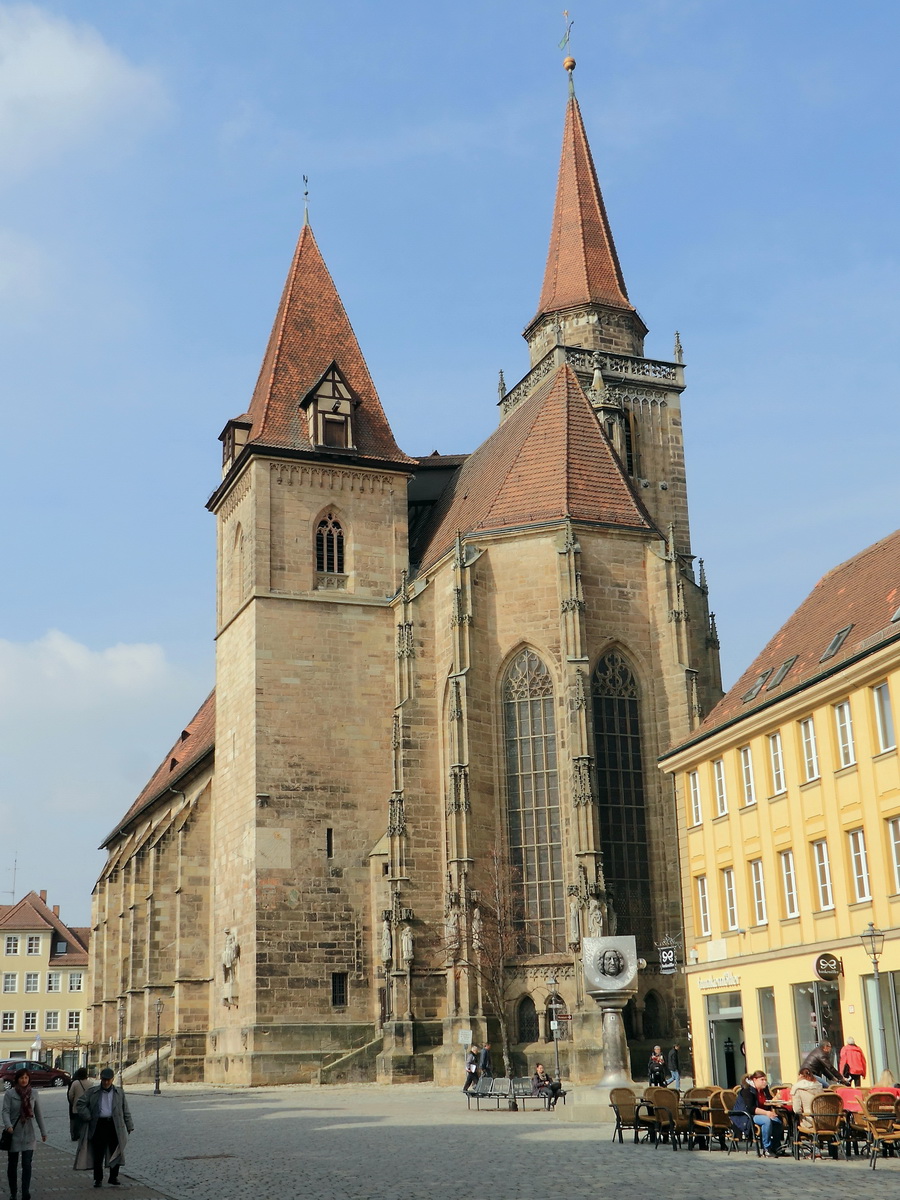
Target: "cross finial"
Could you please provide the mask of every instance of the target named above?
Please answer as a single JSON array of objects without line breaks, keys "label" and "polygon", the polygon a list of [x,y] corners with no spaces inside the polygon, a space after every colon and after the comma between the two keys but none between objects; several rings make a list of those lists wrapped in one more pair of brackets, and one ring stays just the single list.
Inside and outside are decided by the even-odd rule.
[{"label": "cross finial", "polygon": [[309,201],[308,176],[304,174],[302,177],[304,186],[304,210],[303,225],[305,226],[309,225]]}]

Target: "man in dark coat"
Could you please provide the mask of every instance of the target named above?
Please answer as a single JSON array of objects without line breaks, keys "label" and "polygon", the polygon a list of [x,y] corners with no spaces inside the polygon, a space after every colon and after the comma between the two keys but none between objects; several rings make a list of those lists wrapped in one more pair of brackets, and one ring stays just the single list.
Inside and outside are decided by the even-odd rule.
[{"label": "man in dark coat", "polygon": [[681,1078],[679,1054],[679,1045],[676,1041],[670,1049],[667,1056],[667,1063],[669,1075],[665,1085],[679,1091]]},{"label": "man in dark coat", "polygon": [[93,1169],[94,1187],[102,1187],[104,1160],[109,1164],[109,1184],[116,1185],[121,1182],[118,1178],[119,1170],[124,1161],[124,1148],[134,1127],[124,1092],[113,1086],[114,1071],[105,1067],[100,1074],[100,1085],[92,1087],[79,1098],[74,1109],[83,1122],[83,1130],[74,1165],[76,1170]]},{"label": "man in dark coat", "polygon": [[807,1054],[801,1064],[801,1070],[805,1069],[810,1071],[825,1087],[832,1083],[845,1083],[845,1081],[831,1063],[832,1044],[825,1040]]},{"label": "man in dark coat", "polygon": [[486,1042],[481,1050],[478,1063],[480,1075],[493,1078],[493,1070],[490,1049],[490,1044]]}]

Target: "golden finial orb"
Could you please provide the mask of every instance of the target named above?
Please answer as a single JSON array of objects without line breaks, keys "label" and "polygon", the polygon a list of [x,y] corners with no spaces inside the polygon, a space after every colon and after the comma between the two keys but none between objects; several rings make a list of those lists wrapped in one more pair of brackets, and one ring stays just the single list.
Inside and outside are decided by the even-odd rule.
[{"label": "golden finial orb", "polygon": [[565,70],[570,72],[573,71],[576,65],[576,61],[573,57],[569,56],[564,59],[563,65]]}]

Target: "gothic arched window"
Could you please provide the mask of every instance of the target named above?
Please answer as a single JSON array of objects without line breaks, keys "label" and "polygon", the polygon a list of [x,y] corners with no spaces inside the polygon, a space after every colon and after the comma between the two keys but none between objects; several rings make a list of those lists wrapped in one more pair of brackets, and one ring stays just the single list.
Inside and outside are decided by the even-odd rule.
[{"label": "gothic arched window", "polygon": [[521,651],[509,666],[502,686],[506,753],[507,819],[512,876],[513,918],[521,953],[534,954],[563,950],[565,941],[564,891],[553,685],[546,665],[530,649]]},{"label": "gothic arched window", "polygon": [[319,522],[316,533],[316,570],[320,573],[329,573],[344,574],[344,534],[341,524],[331,513],[327,513]]},{"label": "gothic arched window", "polygon": [[648,947],[652,939],[650,878],[646,823],[644,776],[637,681],[629,665],[619,652],[611,652],[602,658],[595,669],[592,682],[598,807],[605,880],[611,894],[619,934],[635,936],[639,945]]},{"label": "gothic arched window", "polygon": [[531,997],[525,995],[519,1003],[517,1011],[517,1035],[519,1043],[525,1043],[538,1042],[540,1034],[538,1018],[535,1005]]}]

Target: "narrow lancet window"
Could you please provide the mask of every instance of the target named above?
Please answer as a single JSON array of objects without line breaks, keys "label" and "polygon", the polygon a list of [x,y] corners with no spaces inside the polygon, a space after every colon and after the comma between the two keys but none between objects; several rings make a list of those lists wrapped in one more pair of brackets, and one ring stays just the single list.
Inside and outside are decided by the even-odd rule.
[{"label": "narrow lancet window", "polygon": [[332,514],[328,513],[318,524],[316,535],[316,568],[318,573],[329,573],[344,574],[344,535],[342,527]]}]

